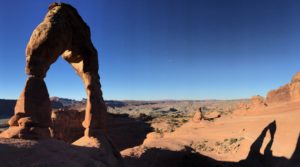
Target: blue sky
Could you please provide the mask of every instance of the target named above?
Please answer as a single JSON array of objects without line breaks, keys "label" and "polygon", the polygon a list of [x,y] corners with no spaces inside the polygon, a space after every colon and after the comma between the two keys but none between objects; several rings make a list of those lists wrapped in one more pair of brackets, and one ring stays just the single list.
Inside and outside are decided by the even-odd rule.
[{"label": "blue sky", "polygon": [[[105,99],[138,99],[147,100],[170,99],[225,99],[244,98],[259,94],[264,96],[270,90],[289,82],[291,78],[300,68],[300,20],[300,1],[294,0],[138,0],[88,0],[84,1],[76,0],[65,0],[77,9],[91,29],[93,42],[99,53],[100,72],[102,87]],[[41,1],[3,0],[0,7],[0,98],[17,98],[23,88],[27,76],[24,71],[25,63],[25,48],[33,29],[41,22],[47,11],[47,7],[52,1],[45,0]],[[85,97],[84,89],[81,81],[69,64],[60,58],[50,69],[45,80],[47,84],[50,96],[57,96],[78,99]]]}]

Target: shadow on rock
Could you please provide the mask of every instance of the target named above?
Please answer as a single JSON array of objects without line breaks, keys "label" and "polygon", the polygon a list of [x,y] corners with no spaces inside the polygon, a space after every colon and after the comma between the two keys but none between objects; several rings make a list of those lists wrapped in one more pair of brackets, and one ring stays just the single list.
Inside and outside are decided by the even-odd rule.
[{"label": "shadow on rock", "polygon": [[71,145],[59,140],[43,140],[37,141],[17,139],[0,139],[0,157],[1,167],[54,167],[109,167],[114,166],[119,167],[123,166],[123,159],[112,154],[112,150],[105,150],[101,148],[83,147]]},{"label": "shadow on rock", "polygon": [[121,151],[122,150],[136,146],[141,145],[145,139],[147,134],[153,130],[150,124],[138,119],[131,118],[126,114],[110,114],[108,115],[107,128],[107,134],[110,139],[117,149]]},{"label": "shadow on rock", "polygon": [[[130,118],[127,114],[107,114],[107,128],[106,132],[108,136],[116,148],[116,149],[120,151],[124,149],[134,147],[142,144],[146,137],[147,133],[153,130],[152,129],[149,123],[146,122],[139,119]],[[70,110],[65,109],[63,110],[56,110],[52,111],[52,116],[51,114],[52,122],[52,129],[54,138],[57,139],[62,140],[68,143],[72,143],[76,140],[83,136],[84,130],[81,124],[84,118],[84,111]]]}]

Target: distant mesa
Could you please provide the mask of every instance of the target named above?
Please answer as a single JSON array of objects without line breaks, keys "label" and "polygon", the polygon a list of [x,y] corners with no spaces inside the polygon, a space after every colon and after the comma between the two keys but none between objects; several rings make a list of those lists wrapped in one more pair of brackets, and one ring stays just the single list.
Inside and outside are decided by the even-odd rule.
[{"label": "distant mesa", "polygon": [[[85,110],[86,100],[87,99],[83,99],[79,101],[77,100],[65,98],[57,97],[50,97],[51,107],[51,109],[59,109],[76,110],[81,111]],[[17,100],[13,99],[0,99],[0,110],[1,108],[0,115],[0,119],[5,119],[10,117],[14,114],[14,110]],[[117,107],[123,107],[128,105],[132,103],[128,102],[114,100],[105,100],[106,106],[114,108]],[[143,103],[145,102],[141,102],[141,104]]]}]

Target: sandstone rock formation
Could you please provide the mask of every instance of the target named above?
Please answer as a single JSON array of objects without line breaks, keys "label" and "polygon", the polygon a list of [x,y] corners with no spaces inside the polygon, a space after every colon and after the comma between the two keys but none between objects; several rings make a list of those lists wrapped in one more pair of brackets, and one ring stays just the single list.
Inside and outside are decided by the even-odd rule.
[{"label": "sandstone rock formation", "polygon": [[84,119],[84,111],[71,110],[65,109],[60,109],[56,110],[53,110],[51,115],[52,123],[51,127],[52,133],[52,137],[56,139],[62,140],[66,142],[71,143],[78,139],[79,137],[83,136],[84,132],[84,128],[82,127],[81,123]]},{"label": "sandstone rock formation", "polygon": [[75,8],[67,4],[61,3],[54,3],[49,6],[49,11],[44,19],[33,32],[26,49],[26,72],[29,76],[26,82],[25,87],[20,96],[15,107],[15,114],[9,121],[10,128],[0,136],[10,138],[14,137],[21,138],[44,138],[50,135],[49,129],[51,120],[50,117],[51,112],[49,96],[44,79],[49,68],[57,59],[60,54],[73,67],[82,80],[84,84],[87,96],[87,100],[85,118],[82,124],[85,129],[85,135],[90,137],[98,135],[98,131],[105,128],[105,117],[107,109],[102,96],[101,86],[99,81],[98,68],[98,58],[97,51],[93,45],[91,39],[90,29],[77,12]]},{"label": "sandstone rock formation", "polygon": [[291,100],[290,89],[290,88],[289,84],[285,84],[287,85],[282,86],[279,88],[275,90],[270,90],[272,91],[268,92],[266,100],[268,104],[275,103],[286,102]]},{"label": "sandstone rock formation", "polygon": [[269,105],[285,102],[295,101],[300,100],[300,72],[297,72],[293,77],[290,83],[284,85],[278,88],[279,89],[272,90],[269,92],[268,93],[266,99],[265,99],[261,96],[258,95],[251,98],[250,103],[243,103],[238,106],[238,110],[250,110],[259,108],[263,107],[267,107]]},{"label": "sandstone rock formation", "polygon": [[295,74],[290,83],[283,86],[275,90],[270,91],[267,95],[266,102],[269,104],[276,103],[293,101],[298,100],[300,100],[300,72],[299,72]]},{"label": "sandstone rock formation", "polygon": [[292,80],[290,84],[290,88],[291,100],[299,100],[300,98],[300,72],[296,73],[292,79]]},{"label": "sandstone rock formation", "polygon": [[[106,134],[112,142],[115,148],[120,151],[124,149],[138,145],[142,143],[146,137],[147,133],[153,130],[150,126],[150,124],[144,122],[137,119],[131,118],[127,115],[117,114],[108,114],[106,118],[107,120],[107,127]],[[68,143],[76,142],[76,140],[84,134],[84,129],[81,125],[82,120],[84,120],[84,111],[80,111],[73,109],[60,109],[58,110],[56,109],[52,111],[51,117],[52,121],[51,131],[54,139],[62,140]],[[94,140],[92,137],[90,141]]]},{"label": "sandstone rock formation", "polygon": [[204,117],[204,120],[212,120],[218,118],[222,117],[221,116],[221,114],[220,113],[216,111],[211,111],[213,112],[206,113]]},{"label": "sandstone rock formation", "polygon": [[266,107],[267,106],[267,102],[266,104],[264,97],[260,96],[261,95],[257,95],[252,97],[251,98],[251,104],[250,104],[252,108],[262,107]]},{"label": "sandstone rock formation", "polygon": [[269,105],[266,102],[265,98],[259,95],[256,95],[251,97],[250,101],[243,103],[238,104],[238,105],[234,111],[235,115],[243,115],[252,113],[252,114],[256,112],[257,110],[262,109],[267,107]]},{"label": "sandstone rock formation", "polygon": [[200,122],[203,118],[203,114],[201,108],[201,106],[195,113],[192,119],[192,121],[196,123]]},{"label": "sandstone rock formation", "polygon": [[[89,147],[80,147],[76,145],[71,145],[62,141],[56,140],[34,140],[12,139],[0,139],[0,155],[1,167],[116,167],[123,166],[123,161],[119,155],[117,155],[112,151],[110,151],[114,149],[103,138],[101,141],[101,148]],[[90,146],[94,143],[90,142]],[[97,142],[99,140],[93,140]]]},{"label": "sandstone rock formation", "polygon": [[[107,111],[102,95],[98,72],[98,58],[97,51],[93,45],[91,40],[90,29],[82,19],[75,8],[67,4],[61,3],[54,3],[49,6],[49,11],[44,19],[33,32],[26,49],[26,72],[28,76],[25,86],[16,104],[13,115],[8,122],[10,127],[5,131],[0,134],[0,138],[42,139],[46,139],[52,137],[59,138],[62,133],[68,133],[74,136],[74,132],[70,132],[63,131],[65,127],[58,124],[64,121],[64,125],[69,124],[69,126],[76,125],[83,121],[81,130],[76,129],[76,133],[83,137],[74,142],[72,146],[65,142],[60,143],[56,140],[44,140],[36,141],[30,140],[8,139],[6,140],[0,139],[0,144],[4,147],[1,150],[9,149],[7,153],[13,153],[4,158],[7,161],[6,166],[33,166],[83,166],[112,167],[123,166],[122,159],[120,155],[108,138],[105,133],[105,122]],[[47,88],[44,79],[49,68],[57,59],[60,54],[75,70],[82,80],[84,84],[87,96],[86,106],[84,118],[77,112],[64,112],[69,118],[57,116],[60,113],[54,113],[51,120],[51,104]],[[8,159],[15,156],[22,157],[26,157],[26,159],[18,161]],[[78,161],[85,159],[91,159],[88,161],[74,163],[72,158],[78,157]],[[55,157],[52,162],[47,161],[53,156],[53,152],[59,152],[58,156]],[[3,156],[0,157],[1,161],[3,161]],[[81,151],[83,156],[79,157]],[[23,155],[23,152],[27,152],[27,154]],[[66,160],[71,158],[71,161]]]},{"label": "sandstone rock formation", "polygon": [[220,118],[221,116],[221,114],[219,112],[215,111],[209,112],[205,112],[205,115],[203,112],[201,108],[201,106],[195,113],[193,117],[192,118],[192,122],[197,123],[204,121],[202,120],[207,121],[211,121],[217,118]]},{"label": "sandstone rock formation", "polygon": [[291,83],[300,82],[300,72],[297,72],[293,77],[291,81]]}]

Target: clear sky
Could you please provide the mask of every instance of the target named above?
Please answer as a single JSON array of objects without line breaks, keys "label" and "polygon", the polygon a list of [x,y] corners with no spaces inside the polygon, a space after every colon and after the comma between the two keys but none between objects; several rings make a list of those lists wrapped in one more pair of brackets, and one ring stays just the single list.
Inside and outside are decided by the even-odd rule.
[{"label": "clear sky", "polygon": [[[93,42],[99,53],[100,73],[101,81],[105,99],[140,99],[147,100],[170,99],[221,99],[244,98],[259,94],[264,96],[270,90],[289,82],[294,73],[300,69],[300,1],[296,0],[93,0],[67,0],[61,2],[67,2],[75,7],[91,29]],[[33,1],[15,0],[2,0],[0,7],[0,98],[18,98],[27,77],[24,71],[25,63],[25,48],[33,29],[41,22],[47,11],[48,5],[54,1],[46,0]],[[85,97],[84,89],[81,81],[69,64],[60,58],[49,70],[46,81],[50,95],[78,99]]]}]

